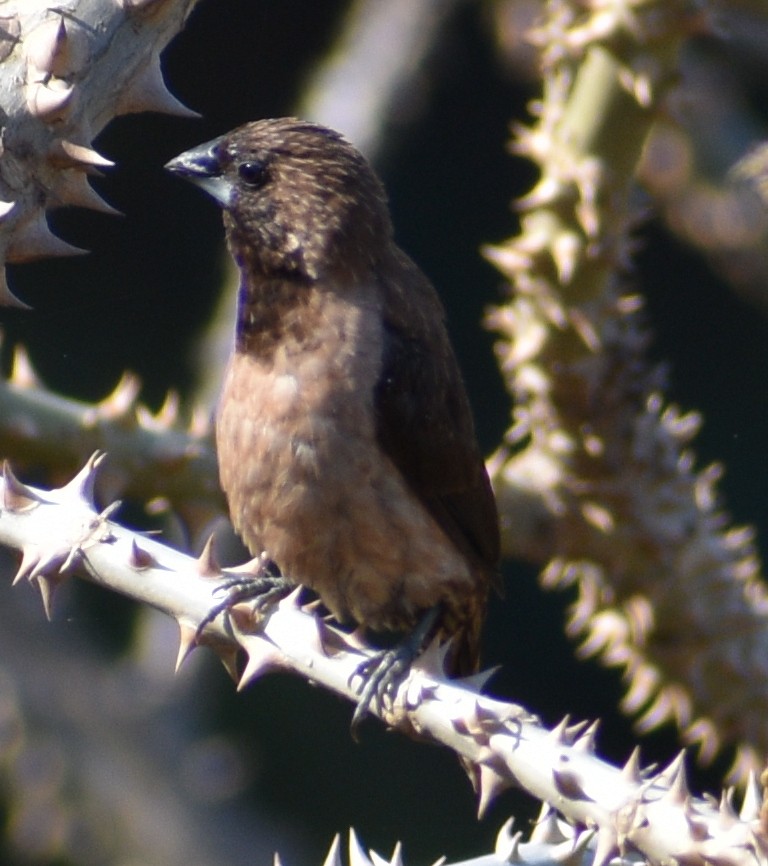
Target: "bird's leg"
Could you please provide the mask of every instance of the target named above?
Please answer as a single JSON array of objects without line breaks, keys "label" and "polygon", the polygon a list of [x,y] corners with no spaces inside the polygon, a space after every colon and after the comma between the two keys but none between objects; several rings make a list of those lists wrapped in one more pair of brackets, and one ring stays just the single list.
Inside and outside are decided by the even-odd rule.
[{"label": "bird's leg", "polygon": [[241,575],[230,578],[215,588],[214,596],[226,592],[224,599],[212,606],[198,626],[196,632],[196,639],[199,640],[206,626],[210,623],[221,613],[229,610],[235,605],[244,601],[254,601],[255,613],[261,613],[274,603],[288,594],[295,586],[277,572],[277,566],[265,556],[256,574]]},{"label": "bird's leg", "polygon": [[436,605],[426,612],[413,630],[394,647],[379,652],[367,659],[358,666],[354,674],[363,677],[363,684],[351,724],[352,735],[356,740],[358,726],[372,708],[380,710],[385,696],[390,696],[415,659],[433,634],[442,610],[441,605]]}]

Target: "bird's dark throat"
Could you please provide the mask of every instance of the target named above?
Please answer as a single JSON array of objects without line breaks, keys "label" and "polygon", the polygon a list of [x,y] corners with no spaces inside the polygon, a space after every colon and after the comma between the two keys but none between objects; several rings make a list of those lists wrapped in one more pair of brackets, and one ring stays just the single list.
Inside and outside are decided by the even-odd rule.
[{"label": "bird's dark throat", "polygon": [[269,359],[280,344],[303,343],[308,336],[306,316],[302,314],[308,303],[312,289],[307,280],[294,274],[265,277],[251,274],[249,279],[241,283],[238,295],[236,334],[236,349],[241,352],[247,352],[262,359]]}]

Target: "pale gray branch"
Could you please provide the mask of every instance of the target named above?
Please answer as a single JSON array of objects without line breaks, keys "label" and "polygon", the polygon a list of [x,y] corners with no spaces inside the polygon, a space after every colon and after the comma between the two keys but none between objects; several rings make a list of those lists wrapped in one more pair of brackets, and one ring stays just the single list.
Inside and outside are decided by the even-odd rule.
[{"label": "pale gray branch", "polygon": [[[561,724],[549,731],[523,707],[494,700],[479,693],[484,677],[449,682],[441,671],[445,648],[433,646],[416,662],[389,702],[376,711],[391,727],[448,745],[465,761],[479,791],[480,811],[503,789],[514,784],[551,805],[577,827],[590,827],[596,830],[594,862],[600,866],[629,848],[655,863],[684,859],[690,863],[715,862],[743,866],[768,863],[765,833],[758,820],[759,794],[752,784],[740,816],[725,797],[720,807],[692,796],[687,787],[683,754],[660,773],[641,770],[635,754],[621,771],[595,755],[595,726]],[[16,578],[38,582],[48,609],[53,590],[69,571],[80,571],[96,582],[170,614],[180,623],[182,637],[179,662],[196,646],[195,633],[214,601],[212,593],[227,574],[216,567],[208,550],[197,560],[123,528],[109,519],[109,510],[98,514],[90,499],[98,458],[94,458],[66,487],[50,491],[24,486],[7,469],[0,485],[0,542],[22,551],[22,561]],[[237,650],[244,650],[249,660],[238,682],[241,688],[269,670],[288,669],[351,700],[356,700],[360,665],[371,653],[356,635],[347,635],[301,605],[298,589],[256,623],[248,605],[240,605],[214,619],[200,640],[212,647],[234,674]],[[574,844],[582,838],[574,831]]]}]

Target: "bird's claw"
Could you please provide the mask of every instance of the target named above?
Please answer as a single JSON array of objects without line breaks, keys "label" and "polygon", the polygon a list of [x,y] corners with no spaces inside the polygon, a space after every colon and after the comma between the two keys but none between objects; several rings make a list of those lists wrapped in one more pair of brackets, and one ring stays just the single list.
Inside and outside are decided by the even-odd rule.
[{"label": "bird's claw", "polygon": [[254,605],[254,614],[262,614],[270,606],[286,596],[295,586],[280,575],[260,574],[234,577],[222,583],[214,590],[213,595],[219,595],[225,591],[226,595],[222,600],[211,607],[196,629],[195,640],[199,641],[206,627],[222,613],[231,610],[236,604],[246,601],[252,601]]},{"label": "bird's claw", "polygon": [[371,711],[380,713],[383,708],[385,699],[391,699],[402,678],[408,671],[416,655],[410,645],[405,642],[392,649],[381,651],[363,661],[356,669],[353,675],[362,677],[363,684],[351,722],[352,737],[357,740],[357,732],[360,724]]},{"label": "bird's claw", "polygon": [[380,651],[367,658],[358,666],[350,679],[360,675],[363,683],[351,723],[352,738],[357,739],[357,732],[360,724],[371,711],[381,713],[386,699],[391,701],[398,687],[435,628],[442,609],[437,605],[426,612],[414,630],[392,648]]}]

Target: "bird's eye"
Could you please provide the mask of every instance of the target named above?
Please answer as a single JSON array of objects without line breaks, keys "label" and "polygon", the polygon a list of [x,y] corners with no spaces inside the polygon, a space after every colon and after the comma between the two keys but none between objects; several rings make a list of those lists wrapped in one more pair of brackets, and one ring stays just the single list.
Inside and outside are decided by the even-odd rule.
[{"label": "bird's eye", "polygon": [[267,175],[267,169],[263,162],[256,160],[251,160],[241,163],[238,167],[238,173],[240,178],[247,186],[254,187],[259,187],[266,181]]}]

